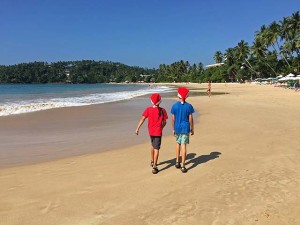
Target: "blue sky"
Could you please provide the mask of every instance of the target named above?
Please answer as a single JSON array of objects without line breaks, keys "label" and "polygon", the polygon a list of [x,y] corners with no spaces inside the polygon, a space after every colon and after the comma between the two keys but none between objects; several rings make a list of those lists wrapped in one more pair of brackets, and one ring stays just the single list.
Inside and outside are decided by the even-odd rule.
[{"label": "blue sky", "polygon": [[255,31],[259,30],[262,25],[268,25],[274,21],[278,22],[293,13],[300,10],[300,0],[254,0],[250,1],[238,0],[225,1],[217,0],[212,1],[204,0],[87,0],[0,0],[0,65],[11,65],[24,62],[43,61],[50,62],[89,59],[94,60],[106,60],[123,63],[128,65],[152,68],[158,68],[159,64],[169,64],[181,60],[188,61],[192,64],[201,62],[205,65],[214,63],[213,56],[216,51],[224,52],[227,48],[236,46],[239,41],[244,40],[251,45],[254,39]]}]

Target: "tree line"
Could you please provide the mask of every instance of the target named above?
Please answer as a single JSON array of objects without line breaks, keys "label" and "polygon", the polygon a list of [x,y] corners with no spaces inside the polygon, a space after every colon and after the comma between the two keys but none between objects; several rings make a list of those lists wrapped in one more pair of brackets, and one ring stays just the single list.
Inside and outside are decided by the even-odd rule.
[{"label": "tree line", "polygon": [[188,81],[195,82],[199,82],[199,78],[204,72],[203,64],[202,63],[190,65],[188,61],[181,60],[170,65],[160,65],[159,69],[152,69],[135,66],[130,66],[120,63],[105,61],[83,60],[81,61],[62,61],[53,63],[41,62],[24,63],[7,66],[0,66],[0,83],[26,83],[30,84],[37,83],[107,83],[114,82],[118,83],[127,81],[130,82],[183,82]]},{"label": "tree line", "polygon": [[279,75],[285,75],[289,73],[300,74],[300,19],[299,10],[290,16],[284,18],[278,22],[275,21],[268,25],[261,26],[260,30],[255,32],[253,44],[251,46],[242,39],[236,46],[226,49],[224,53],[220,51],[215,51],[214,58],[215,62],[220,64],[220,66],[207,69],[205,79],[215,81],[224,81],[251,80],[257,78],[262,78],[275,77]]}]

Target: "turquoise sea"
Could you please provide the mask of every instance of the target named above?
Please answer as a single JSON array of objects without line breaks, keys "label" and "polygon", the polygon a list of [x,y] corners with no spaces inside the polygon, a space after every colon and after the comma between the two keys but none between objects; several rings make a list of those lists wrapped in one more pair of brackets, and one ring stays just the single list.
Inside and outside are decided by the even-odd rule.
[{"label": "turquoise sea", "polygon": [[154,84],[148,85],[150,84],[2,84],[0,87],[0,116],[6,116],[16,114],[27,113],[37,111],[63,107],[80,106],[105,103],[129,99],[140,96],[157,92],[159,93],[172,91],[172,88],[167,86],[157,86]]}]

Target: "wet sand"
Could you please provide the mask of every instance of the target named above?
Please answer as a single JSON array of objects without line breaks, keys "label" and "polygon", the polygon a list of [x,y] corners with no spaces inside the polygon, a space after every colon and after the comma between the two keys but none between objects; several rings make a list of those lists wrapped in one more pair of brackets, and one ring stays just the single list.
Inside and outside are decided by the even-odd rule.
[{"label": "wet sand", "polygon": [[[49,161],[56,159],[93,153],[101,152],[143,142],[148,140],[147,125],[142,126],[142,131],[138,138],[134,136],[135,130],[144,109],[151,105],[148,95],[130,100],[122,101],[113,103],[103,104],[81,107],[74,107],[55,109],[31,113],[2,117],[0,117],[0,168],[24,165]],[[168,98],[163,100],[161,106],[169,110],[174,100]],[[171,135],[171,128],[165,130],[166,135]],[[166,97],[170,95],[165,93]]]},{"label": "wet sand", "polygon": [[[135,136],[134,131],[144,106],[135,101],[129,109],[121,103],[108,105],[104,110],[101,106],[96,106],[35,113],[16,117],[1,119],[1,153],[3,147],[12,151],[22,148],[39,150],[40,146],[51,151],[62,145],[69,151],[80,152],[79,156],[74,156],[52,161],[40,163],[0,169],[0,224],[13,225],[25,224],[36,225],[126,224],[139,225],[183,224],[246,225],[291,225],[300,224],[300,163],[299,131],[300,125],[300,92],[268,86],[260,86],[244,84],[212,84],[213,97],[201,96],[192,96],[188,98],[200,116],[195,125],[195,133],[188,148],[187,173],[183,174],[175,168],[175,142],[173,137],[166,132],[160,153],[159,166],[160,172],[156,175],[152,175],[150,166],[149,143],[145,125],[143,125],[145,136]],[[123,144],[101,152],[102,140],[98,138],[104,126],[129,136]],[[119,111],[123,111],[121,121],[128,121],[128,125],[115,128],[113,124],[102,117],[100,112],[117,112],[112,117],[120,116]],[[207,84],[189,84],[191,88],[205,88]],[[215,91],[230,93],[225,95],[214,95]],[[169,119],[167,129],[171,129]],[[127,135],[128,127],[133,127]],[[81,152],[92,150],[83,155]],[[115,136],[115,140],[122,139]]]}]

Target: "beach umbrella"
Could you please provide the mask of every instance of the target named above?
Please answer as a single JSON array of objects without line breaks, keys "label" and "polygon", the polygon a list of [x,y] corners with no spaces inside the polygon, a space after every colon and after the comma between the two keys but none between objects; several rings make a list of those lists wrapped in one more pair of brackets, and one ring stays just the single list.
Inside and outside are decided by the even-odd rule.
[{"label": "beach umbrella", "polygon": [[284,77],[278,80],[279,81],[284,81],[282,82],[287,81],[295,80],[296,77],[291,77],[285,76],[287,77]]},{"label": "beach umbrella", "polygon": [[283,76],[284,75],[280,75],[275,78],[279,79],[283,77]]},{"label": "beach umbrella", "polygon": [[295,80],[296,77],[287,77],[286,80]]},{"label": "beach umbrella", "polygon": [[286,76],[287,77],[294,77],[295,75],[291,73]]},{"label": "beach umbrella", "polygon": [[286,81],[287,79],[287,77],[283,77],[278,80],[279,81]]}]

